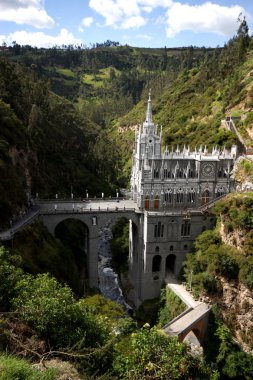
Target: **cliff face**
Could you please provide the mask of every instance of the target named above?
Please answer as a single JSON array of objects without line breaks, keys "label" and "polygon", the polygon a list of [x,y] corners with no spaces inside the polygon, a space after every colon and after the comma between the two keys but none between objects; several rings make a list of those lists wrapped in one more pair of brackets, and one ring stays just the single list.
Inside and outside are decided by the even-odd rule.
[{"label": "cliff face", "polygon": [[[245,351],[253,354],[253,291],[251,290],[240,281],[228,281],[225,277],[221,277],[219,278],[222,288],[222,297],[216,300],[221,309],[222,315],[225,321],[231,329],[236,339]],[[220,231],[220,236],[223,243],[237,249],[238,251],[238,255],[241,256],[244,261],[247,257],[247,256],[252,254],[252,246],[249,242],[248,234],[251,234],[249,226],[240,226],[231,219],[231,209],[226,217],[221,216]],[[233,223],[228,229],[228,220]]]},{"label": "cliff face", "polygon": [[238,283],[234,281],[227,281],[224,277],[220,277],[220,281],[222,288],[222,297],[220,297],[215,300],[218,304],[220,308],[223,318],[225,322],[229,327],[232,331],[235,338],[243,349],[245,351],[253,354],[253,292],[244,285],[242,283]]}]

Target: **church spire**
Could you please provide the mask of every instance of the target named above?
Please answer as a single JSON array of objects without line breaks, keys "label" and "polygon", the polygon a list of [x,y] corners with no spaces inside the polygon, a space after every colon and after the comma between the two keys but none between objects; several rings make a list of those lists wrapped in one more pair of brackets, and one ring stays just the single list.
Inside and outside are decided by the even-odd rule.
[{"label": "church spire", "polygon": [[152,115],[151,100],[151,90],[149,90],[149,96],[147,104],[146,118],[146,122],[148,123],[152,123]]}]

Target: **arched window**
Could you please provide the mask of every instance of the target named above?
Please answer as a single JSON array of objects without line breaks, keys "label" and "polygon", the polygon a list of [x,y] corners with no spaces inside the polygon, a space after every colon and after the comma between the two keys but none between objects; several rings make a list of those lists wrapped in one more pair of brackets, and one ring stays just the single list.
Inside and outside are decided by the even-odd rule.
[{"label": "arched window", "polygon": [[181,236],[189,236],[190,234],[190,225],[191,227],[189,220],[184,220],[184,221],[181,226]]},{"label": "arched window", "polygon": [[165,199],[166,202],[171,203],[172,203],[172,190],[170,189],[168,189],[165,193],[164,195]]},{"label": "arched window", "polygon": [[159,272],[161,269],[161,257],[160,255],[156,255],[153,257],[152,266],[152,272]]},{"label": "arched window", "polygon": [[194,189],[192,188],[191,188],[188,193],[187,196],[187,202],[190,203],[194,203],[196,200],[196,194]]},{"label": "arched window", "polygon": [[159,178],[159,170],[158,169],[154,169],[154,178],[157,178],[155,179]]},{"label": "arched window", "polygon": [[183,203],[184,199],[184,196],[183,191],[180,187],[177,192],[176,197],[177,203]]},{"label": "arched window", "polygon": [[155,251],[158,252],[159,252],[159,246],[156,246]]},{"label": "arched window", "polygon": [[206,189],[202,194],[201,200],[201,204],[203,205],[207,204],[210,200],[210,191]]},{"label": "arched window", "polygon": [[159,198],[158,194],[157,194],[154,200],[154,209],[158,209],[159,207]]},{"label": "arched window", "polygon": [[174,251],[174,246],[172,244],[170,247],[170,251]]},{"label": "arched window", "polygon": [[145,209],[149,209],[149,197],[148,194],[145,198],[145,202],[144,207]]},{"label": "arched window", "polygon": [[161,224],[161,222],[158,222],[154,227],[154,237],[163,237],[164,233],[164,226],[165,225]]},{"label": "arched window", "polygon": [[164,178],[168,178],[168,171],[166,167],[164,170]]}]

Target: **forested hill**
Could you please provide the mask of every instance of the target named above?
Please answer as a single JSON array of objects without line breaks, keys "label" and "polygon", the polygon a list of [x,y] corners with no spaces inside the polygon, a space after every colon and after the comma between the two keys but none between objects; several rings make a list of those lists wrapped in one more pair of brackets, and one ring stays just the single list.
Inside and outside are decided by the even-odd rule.
[{"label": "forested hill", "polygon": [[133,126],[143,121],[148,90],[152,88],[153,113],[155,122],[162,124],[164,132],[164,144],[189,144],[193,147],[199,144],[214,144],[230,146],[236,139],[232,133],[220,128],[220,120],[227,114],[243,114],[239,127],[248,139],[253,117],[253,85],[251,73],[253,66],[253,40],[248,35],[247,23],[243,20],[236,35],[224,48],[143,49],[106,43],[87,49],[72,46],[49,49],[38,49],[27,46],[22,47],[15,43],[10,47],[2,46],[0,53],[0,114],[1,126],[0,135],[1,173],[0,190],[2,195],[0,203],[0,214],[3,222],[25,203],[25,189],[30,187],[33,195],[37,193],[41,196],[69,196],[72,189],[75,196],[84,196],[86,188],[92,196],[104,191],[106,195],[113,194],[116,188],[128,186],[133,142]]}]

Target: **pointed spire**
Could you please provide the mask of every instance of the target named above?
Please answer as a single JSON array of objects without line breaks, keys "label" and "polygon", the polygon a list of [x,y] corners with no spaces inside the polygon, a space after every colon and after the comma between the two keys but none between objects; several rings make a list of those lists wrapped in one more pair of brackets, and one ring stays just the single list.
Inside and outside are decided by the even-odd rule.
[{"label": "pointed spire", "polygon": [[146,118],[146,122],[151,123],[152,123],[152,114],[151,99],[151,90],[149,90],[149,96],[147,104]]}]

